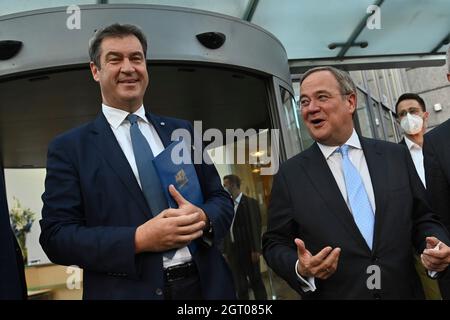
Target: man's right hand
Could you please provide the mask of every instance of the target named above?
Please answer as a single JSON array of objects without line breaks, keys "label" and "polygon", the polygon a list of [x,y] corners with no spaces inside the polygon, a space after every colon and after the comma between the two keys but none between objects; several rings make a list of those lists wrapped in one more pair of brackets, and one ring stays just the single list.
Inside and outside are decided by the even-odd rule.
[{"label": "man's right hand", "polygon": [[298,261],[299,261],[297,269],[298,273],[303,277],[312,277],[324,280],[329,278],[336,271],[341,249],[328,247],[323,248],[320,252],[313,256],[308,249],[307,250],[303,241],[297,238],[296,237],[295,242],[297,247]]},{"label": "man's right hand", "polygon": [[141,225],[136,229],[135,238],[135,253],[146,252],[160,252],[169,250],[175,248],[180,248],[186,246],[192,241],[202,236],[205,225],[205,221],[201,221],[201,213],[197,212],[190,214],[171,217],[166,217],[166,209],[160,213],[160,214]]}]

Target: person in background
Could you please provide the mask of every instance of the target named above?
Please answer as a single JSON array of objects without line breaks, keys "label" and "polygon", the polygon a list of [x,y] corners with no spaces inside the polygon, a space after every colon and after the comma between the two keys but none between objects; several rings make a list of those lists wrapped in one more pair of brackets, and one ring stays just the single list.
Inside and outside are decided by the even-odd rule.
[{"label": "person in background", "polygon": [[[425,188],[426,186],[423,156],[423,137],[426,131],[427,126],[428,114],[424,100],[419,95],[412,93],[405,93],[400,96],[395,104],[397,120],[405,134],[404,138],[399,143],[408,148],[410,154],[417,172]],[[416,268],[423,286],[426,299],[433,300],[437,300],[442,299],[437,281],[430,278],[422,264],[418,255],[415,255],[416,264]]]},{"label": "person in background", "polygon": [[224,245],[224,252],[231,268],[235,282],[238,299],[245,300],[249,300],[249,289],[251,288],[254,294],[255,299],[260,300],[267,300],[267,294],[261,275],[260,265],[261,245],[261,216],[258,202],[254,199],[244,194],[241,190],[241,179],[236,175],[228,175],[223,178],[223,186],[230,194],[233,199],[235,215],[229,232],[225,238]]}]

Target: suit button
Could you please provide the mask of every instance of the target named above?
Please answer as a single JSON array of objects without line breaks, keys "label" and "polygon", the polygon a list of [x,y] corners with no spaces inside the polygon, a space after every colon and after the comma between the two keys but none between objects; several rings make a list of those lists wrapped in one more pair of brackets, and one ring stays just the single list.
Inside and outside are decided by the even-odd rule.
[{"label": "suit button", "polygon": [[155,292],[155,293],[160,296],[164,293],[163,292],[161,288],[157,288]]},{"label": "suit button", "polygon": [[373,295],[374,299],[379,300],[381,299],[381,295],[378,293],[376,293]]}]

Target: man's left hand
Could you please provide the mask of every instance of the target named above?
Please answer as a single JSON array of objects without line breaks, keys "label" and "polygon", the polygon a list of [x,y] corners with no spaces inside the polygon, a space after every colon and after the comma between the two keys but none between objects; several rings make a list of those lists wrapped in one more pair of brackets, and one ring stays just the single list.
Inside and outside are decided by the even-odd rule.
[{"label": "man's left hand", "polygon": [[445,270],[449,266],[450,262],[450,247],[445,244],[435,237],[426,237],[426,248],[421,255],[421,259],[422,263],[427,270],[432,271],[440,272]]},{"label": "man's left hand", "polygon": [[178,209],[172,208],[166,210],[165,217],[175,217],[179,216],[192,214],[198,212],[200,213],[200,221],[205,221],[205,229],[207,229],[209,225],[209,221],[207,216],[204,211],[200,208],[194,205],[185,199],[176,189],[173,185],[169,185],[169,192],[178,205]]}]

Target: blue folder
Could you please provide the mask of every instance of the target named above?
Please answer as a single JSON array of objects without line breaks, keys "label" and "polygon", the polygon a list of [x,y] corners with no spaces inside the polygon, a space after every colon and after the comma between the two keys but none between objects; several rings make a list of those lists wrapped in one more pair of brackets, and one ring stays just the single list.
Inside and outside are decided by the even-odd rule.
[{"label": "blue folder", "polygon": [[[187,146],[183,140],[179,141],[174,141],[158,155],[152,160],[156,171],[159,176],[165,195],[168,201],[169,207],[174,208],[178,208],[177,204],[170,194],[168,189],[170,184],[173,184],[176,189],[180,192],[183,197],[194,205],[199,206],[203,204],[203,196],[200,185],[190,153],[190,146]],[[175,164],[173,159],[184,156],[189,159],[188,163]],[[176,158],[172,158],[172,153],[175,147],[176,149],[173,156]],[[186,155],[182,154],[187,151]]]}]

